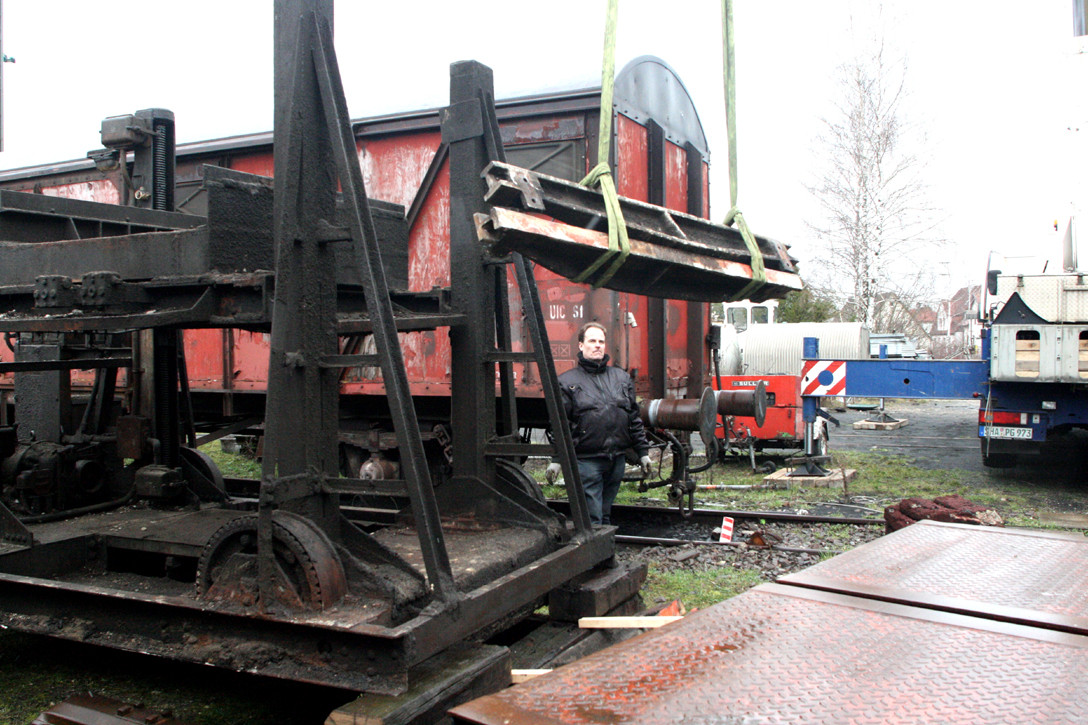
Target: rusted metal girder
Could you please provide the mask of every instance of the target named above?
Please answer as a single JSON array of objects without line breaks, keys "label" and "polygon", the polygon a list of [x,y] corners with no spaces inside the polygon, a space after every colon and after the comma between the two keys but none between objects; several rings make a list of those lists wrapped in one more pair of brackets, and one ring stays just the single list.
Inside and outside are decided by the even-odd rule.
[{"label": "rusted metal girder", "polygon": [[[621,197],[620,201],[630,240],[630,256],[606,285],[609,289],[672,299],[712,302],[726,300],[743,290],[752,279],[752,257],[739,231],[695,216]],[[605,209],[601,193],[564,180],[501,163],[491,163],[483,174],[489,188],[486,199],[495,206],[487,218],[477,217],[479,235],[499,256],[514,250],[564,277],[575,278],[608,250]],[[767,283],[750,294],[753,301],[777,298],[802,287],[795,261],[784,244],[764,237],[756,237],[766,270]],[[552,220],[542,218],[539,213],[547,214]]]}]

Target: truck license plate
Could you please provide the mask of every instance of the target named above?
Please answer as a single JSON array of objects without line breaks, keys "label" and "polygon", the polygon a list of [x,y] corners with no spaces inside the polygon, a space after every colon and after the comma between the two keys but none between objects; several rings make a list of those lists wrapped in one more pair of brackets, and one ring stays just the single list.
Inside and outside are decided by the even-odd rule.
[{"label": "truck license plate", "polygon": [[1027,427],[990,426],[984,428],[985,437],[991,438],[1010,439],[1032,439],[1032,429]]}]

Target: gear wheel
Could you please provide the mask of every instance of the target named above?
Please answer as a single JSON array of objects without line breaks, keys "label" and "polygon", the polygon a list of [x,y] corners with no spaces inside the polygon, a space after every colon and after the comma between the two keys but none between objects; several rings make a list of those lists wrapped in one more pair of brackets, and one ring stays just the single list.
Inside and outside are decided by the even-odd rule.
[{"label": "gear wheel", "polygon": [[[274,585],[272,591],[272,601],[293,610],[322,610],[337,603],[347,591],[346,577],[339,556],[327,535],[310,520],[290,512],[278,510],[273,513]],[[246,608],[258,605],[259,597],[257,514],[250,514],[233,519],[219,528],[207,542],[200,557],[196,580],[198,598],[208,601],[231,602]]]}]

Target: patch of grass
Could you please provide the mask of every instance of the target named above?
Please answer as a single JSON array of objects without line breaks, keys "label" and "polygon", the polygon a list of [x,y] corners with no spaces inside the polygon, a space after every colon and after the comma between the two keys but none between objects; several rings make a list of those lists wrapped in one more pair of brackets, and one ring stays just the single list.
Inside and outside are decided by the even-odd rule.
[{"label": "patch of grass", "polygon": [[846,524],[832,524],[823,529],[829,543],[838,544],[848,544],[853,536],[858,533],[854,526]]},{"label": "patch of grass", "polygon": [[233,454],[224,452],[221,447],[219,441],[214,441],[201,447],[200,450],[211,458],[224,476],[236,478],[261,479],[261,463],[254,458],[241,454]]},{"label": "patch of grass", "polygon": [[707,607],[741,593],[761,583],[760,572],[750,569],[737,569],[727,566],[703,572],[683,571],[664,572],[651,562],[646,582],[642,589],[643,597],[648,604],[679,599],[688,610]]},{"label": "patch of grass", "polygon": [[[1009,520],[1009,525],[1040,527],[1040,522],[1033,517],[1037,510],[1088,510],[1088,489],[1002,479],[991,474],[958,470],[930,470],[917,468],[909,457],[881,452],[838,452],[833,453],[831,468],[857,469],[859,475],[845,490],[824,488],[755,489],[697,492],[697,506],[721,505],[729,508],[759,510],[800,507],[821,503],[844,503],[866,501],[868,506],[879,509],[888,504],[910,497],[931,498],[942,495],[957,494],[971,501],[994,509]],[[733,485],[760,483],[761,477],[751,475],[750,470],[742,461],[735,466],[716,466],[699,476],[698,484]]]}]

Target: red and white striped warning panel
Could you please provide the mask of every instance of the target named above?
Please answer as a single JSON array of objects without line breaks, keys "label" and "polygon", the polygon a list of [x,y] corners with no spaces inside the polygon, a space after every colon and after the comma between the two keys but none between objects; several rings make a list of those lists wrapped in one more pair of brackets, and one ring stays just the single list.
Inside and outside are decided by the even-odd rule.
[{"label": "red and white striped warning panel", "polygon": [[730,517],[723,517],[722,524],[720,530],[719,543],[728,543],[732,540],[734,525],[734,519]]},{"label": "red and white striped warning panel", "polygon": [[844,394],[846,382],[846,361],[810,360],[803,363],[801,385],[802,395],[812,396],[821,395],[827,396]]}]

